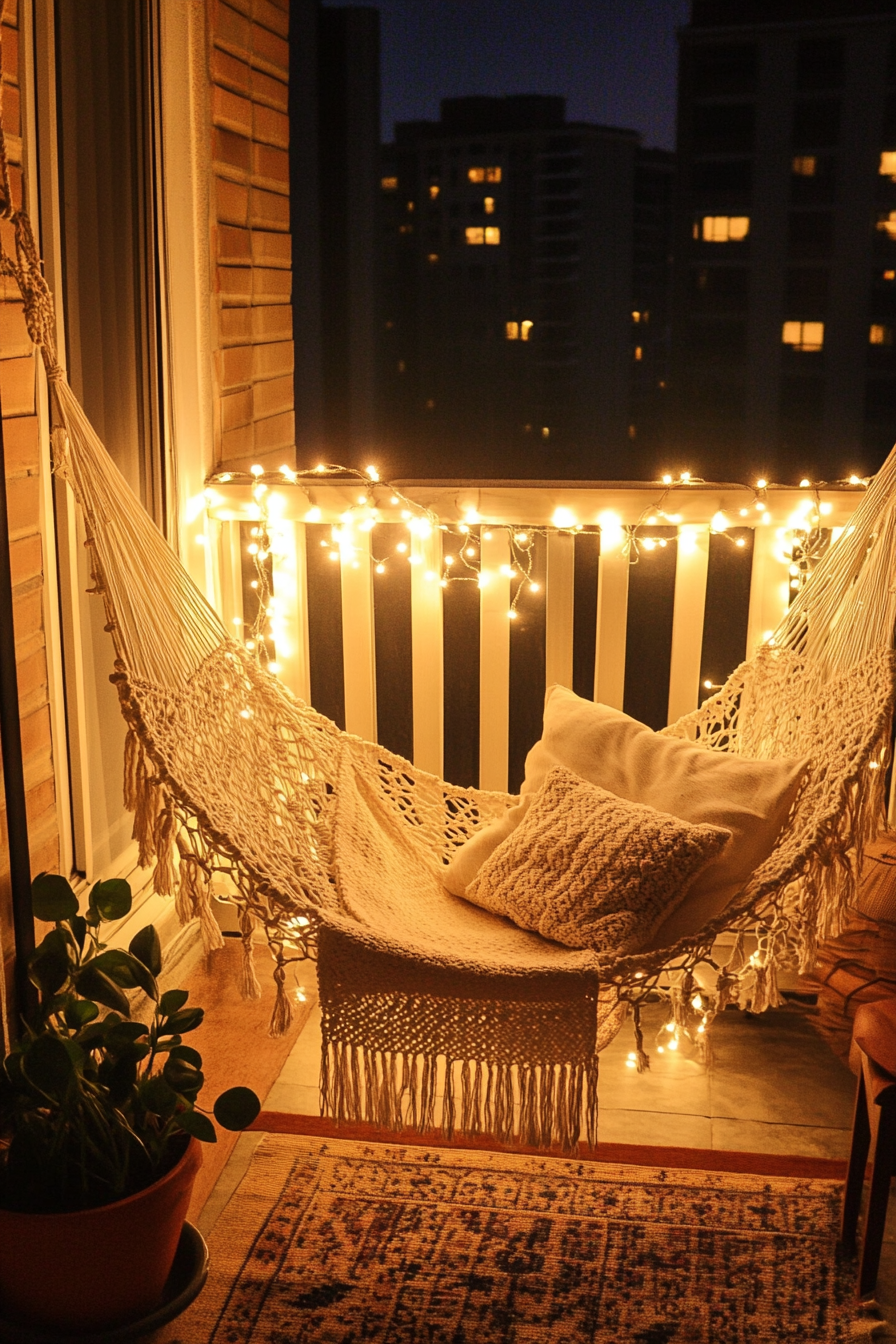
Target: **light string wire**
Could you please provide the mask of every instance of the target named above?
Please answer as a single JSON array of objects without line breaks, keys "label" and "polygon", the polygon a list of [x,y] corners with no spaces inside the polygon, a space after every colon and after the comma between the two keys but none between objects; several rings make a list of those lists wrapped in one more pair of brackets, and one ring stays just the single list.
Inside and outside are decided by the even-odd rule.
[{"label": "light string wire", "polygon": [[[464,521],[453,525],[442,522],[434,510],[412,499],[370,465],[363,470],[334,463],[322,463],[303,471],[284,466],[272,471],[255,464],[249,471],[222,471],[207,480],[207,498],[217,484],[249,484],[258,510],[247,549],[254,573],[249,585],[258,600],[253,619],[234,618],[245,630],[245,647],[273,674],[279,670],[271,618],[276,608],[269,494],[274,487],[297,486],[304,490],[309,503],[304,522],[322,522],[323,514],[310,493],[316,480],[357,481],[364,489],[331,530],[331,539],[320,542],[335,562],[341,561],[345,527],[359,522],[361,529],[370,532],[382,521],[380,495],[387,494],[390,508],[398,508],[410,534],[429,536],[435,530],[455,543],[449,552],[444,546],[440,568],[426,571],[426,578],[445,588],[454,583],[471,582],[485,588],[490,576],[482,569],[482,544],[498,533],[506,534],[508,558],[498,571],[510,583],[509,619],[516,619],[522,594],[540,592],[543,586],[534,575],[536,540],[555,535],[595,535],[612,540],[632,566],[641,562],[642,554],[679,542],[680,534],[658,537],[647,534],[648,529],[682,524],[682,515],[667,506],[676,491],[707,486],[707,481],[685,470],[676,478],[664,472],[659,496],[644,508],[634,524],[625,524],[609,509],[593,524],[580,524],[569,510],[558,508],[550,525],[525,526],[484,522],[475,508],[466,509]],[[780,559],[788,566],[790,600],[803,588],[830,543],[831,533],[821,522],[831,506],[821,501],[824,486],[867,486],[868,480],[854,475],[833,483],[801,481],[799,487],[810,491],[799,517],[791,520],[789,550],[786,544]],[[734,534],[759,522],[768,524],[768,480],[763,478],[741,487],[753,496],[732,520],[720,508],[709,524],[709,535],[725,537],[735,548],[746,549],[746,539]],[[382,576],[394,557],[370,551],[374,572]],[[414,564],[420,561],[408,542],[398,542],[395,554]],[[715,691],[717,684],[707,681],[703,688]]]}]

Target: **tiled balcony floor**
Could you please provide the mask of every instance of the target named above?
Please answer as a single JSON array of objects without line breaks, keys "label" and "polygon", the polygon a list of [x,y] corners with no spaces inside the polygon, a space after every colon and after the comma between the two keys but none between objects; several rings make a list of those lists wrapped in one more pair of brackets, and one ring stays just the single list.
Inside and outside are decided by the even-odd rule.
[{"label": "tiled balcony floor", "polygon": [[[855,1080],[813,1029],[803,1006],[781,1009],[755,1017],[729,1010],[713,1024],[709,1057],[704,1064],[679,1052],[658,1054],[653,1043],[666,1015],[661,1005],[648,1005],[644,1012],[645,1038],[652,1067],[641,1075],[627,1064],[633,1037],[628,1023],[600,1058],[600,1137],[603,1141],[840,1158],[848,1154]],[[264,1103],[265,1109],[308,1114],[319,1114],[318,1075],[320,1044],[320,1013],[315,1009]],[[260,1136],[243,1135],[199,1219],[199,1227],[207,1234],[241,1178]],[[896,1203],[893,1199],[877,1295],[890,1326],[874,1338],[896,1340]]]}]

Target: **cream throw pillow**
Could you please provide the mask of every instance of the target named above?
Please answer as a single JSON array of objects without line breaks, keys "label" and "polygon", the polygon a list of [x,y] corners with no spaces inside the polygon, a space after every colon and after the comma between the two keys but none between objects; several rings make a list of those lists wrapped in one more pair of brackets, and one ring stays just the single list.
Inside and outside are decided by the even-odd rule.
[{"label": "cream throw pillow", "polygon": [[500,817],[478,830],[456,850],[442,876],[443,885],[455,896],[464,897],[468,886],[476,877],[482,865],[494,851],[517,827],[527,812],[532,799],[531,794],[521,798]]},{"label": "cream throw pillow", "polygon": [[724,827],[732,833],[728,847],[696,878],[684,902],[658,930],[651,946],[664,947],[699,929],[725,909],[772,850],[799,789],[808,761],[795,759],[756,760],[708,749],[684,740],[659,735],[645,725],[615,709],[583,699],[561,686],[552,686],[546,693],[543,736],[527,756],[523,795],[537,791],[551,769],[560,764],[590,782],[633,802],[646,804],[690,822]]},{"label": "cream throw pillow", "polygon": [[622,954],[640,949],[669,912],[683,898],[690,882],[721,851],[730,838],[730,831],[708,825],[693,825],[644,805],[628,802],[562,768],[553,768],[521,822],[486,860],[465,893],[467,899],[545,937],[575,948],[589,947],[606,954]]},{"label": "cream throw pillow", "polygon": [[757,760],[709,750],[684,740],[662,736],[620,711],[581,698],[562,686],[551,686],[546,693],[543,737],[529,752],[520,802],[461,846],[446,869],[443,881],[453,893],[461,897],[485,860],[525,816],[525,801],[538,791],[551,768],[561,765],[589,782],[631,801],[645,804],[690,822],[719,826],[731,832],[731,841],[694,881],[686,897],[657,930],[649,945],[663,948],[700,929],[724,910],[772,850],[798,791],[808,762],[795,759]]}]

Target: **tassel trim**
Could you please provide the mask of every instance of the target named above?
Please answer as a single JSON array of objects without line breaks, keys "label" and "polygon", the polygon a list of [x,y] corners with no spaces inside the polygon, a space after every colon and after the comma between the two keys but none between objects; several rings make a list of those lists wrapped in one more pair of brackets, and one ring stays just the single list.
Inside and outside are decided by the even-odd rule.
[{"label": "tassel trim", "polygon": [[366,1122],[395,1131],[410,1128],[423,1135],[437,1129],[446,1140],[458,1134],[490,1136],[501,1142],[544,1148],[556,1147],[573,1154],[582,1136],[591,1146],[597,1143],[598,1101],[598,1056],[583,1063],[537,1065],[446,1059],[442,1056],[376,1050],[342,1041],[324,1043],[321,1065],[321,1101],[323,1113],[338,1122]]}]

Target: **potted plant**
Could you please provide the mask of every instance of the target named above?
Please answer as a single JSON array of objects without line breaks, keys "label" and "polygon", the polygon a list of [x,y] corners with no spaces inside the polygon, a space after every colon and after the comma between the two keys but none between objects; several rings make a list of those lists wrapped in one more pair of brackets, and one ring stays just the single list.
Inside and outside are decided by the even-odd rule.
[{"label": "potted plant", "polygon": [[[41,874],[32,884],[33,915],[53,925],[29,959],[29,977],[39,992],[39,1004],[0,1071],[0,1317],[47,1329],[97,1331],[138,1319],[158,1306],[173,1262],[201,1157],[199,1141],[215,1142],[215,1127],[196,1103],[203,1081],[201,1056],[182,1039],[201,1024],[204,1010],[189,1005],[186,990],[159,988],[162,959],[158,934],[151,924],[136,934],[126,952],[102,942],[103,925],[123,918],[131,909],[131,887],[123,880],[100,882],[91,889],[84,915],[71,885],[59,875]],[[214,1104],[214,1118],[227,1129],[244,1129],[259,1114],[259,1099],[249,1089],[237,1087],[224,1092]],[[134,1021],[129,991],[142,990],[154,1008],[149,1022]]]}]

